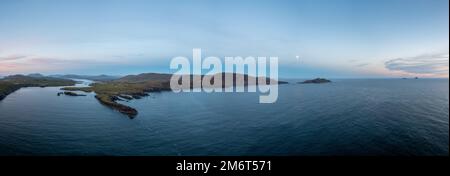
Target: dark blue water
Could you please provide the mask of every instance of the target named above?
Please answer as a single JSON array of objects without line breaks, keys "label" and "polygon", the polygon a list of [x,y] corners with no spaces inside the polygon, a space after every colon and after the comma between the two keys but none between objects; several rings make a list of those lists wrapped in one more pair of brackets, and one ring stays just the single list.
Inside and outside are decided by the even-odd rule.
[{"label": "dark blue water", "polygon": [[85,97],[55,96],[59,88],[24,88],[10,95],[0,103],[0,155],[449,155],[449,79],[425,79],[413,80],[376,79],[372,80],[334,80],[332,84],[308,85],[292,84],[279,86],[279,98],[276,104],[258,104],[258,93],[218,93],[214,94],[198,93],[155,93],[141,100],[134,100],[127,103],[139,110],[139,115],[132,120],[98,103],[92,93]]}]

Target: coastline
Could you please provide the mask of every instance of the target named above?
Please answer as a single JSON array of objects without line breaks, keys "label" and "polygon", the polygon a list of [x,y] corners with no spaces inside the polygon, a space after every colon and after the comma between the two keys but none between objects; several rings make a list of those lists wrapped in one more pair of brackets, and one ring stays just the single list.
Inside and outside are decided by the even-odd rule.
[{"label": "coastline", "polygon": [[0,89],[1,90],[0,93],[0,101],[2,101],[4,99],[10,94],[20,89],[21,88],[22,88],[21,86],[9,85],[5,85],[7,86],[3,85],[6,87],[2,89]]},{"label": "coastline", "polygon": [[47,77],[33,77],[21,75],[13,75],[0,79],[0,101],[7,97],[10,94],[22,88],[29,87],[53,87],[72,86],[76,85],[76,81],[72,80],[55,78]]}]

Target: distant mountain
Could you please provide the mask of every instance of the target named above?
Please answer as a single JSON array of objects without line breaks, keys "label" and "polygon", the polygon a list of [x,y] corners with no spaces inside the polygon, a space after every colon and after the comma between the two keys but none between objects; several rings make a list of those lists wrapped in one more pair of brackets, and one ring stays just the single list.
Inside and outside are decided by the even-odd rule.
[{"label": "distant mountain", "polygon": [[103,75],[82,75],[68,74],[66,75],[51,75],[49,76],[57,78],[74,79],[86,79],[96,81],[109,81],[114,80],[120,78],[120,76]]},{"label": "distant mountain", "polygon": [[120,78],[116,80],[113,81],[116,82],[121,82],[134,83],[138,83],[152,81],[158,81],[167,82],[171,80],[172,74],[168,74],[152,73],[141,73],[143,74],[135,75],[128,75]]},{"label": "distant mountain", "polygon": [[45,77],[45,76],[39,73],[35,73],[31,74],[28,74],[27,76],[36,78],[40,78]]},{"label": "distant mountain", "polygon": [[33,87],[42,86],[40,87],[53,86],[62,86],[71,85],[75,83],[75,81],[70,80],[66,79],[50,77],[43,76],[39,77],[32,76],[17,74],[19,75],[13,75],[7,76],[2,79],[0,79],[1,82],[6,82],[14,84],[21,84],[25,86]]},{"label": "distant mountain", "polygon": [[36,78],[32,76],[28,76],[19,74],[15,75],[10,75],[3,78],[2,81],[8,81],[17,83],[26,82],[30,80],[35,80]]}]

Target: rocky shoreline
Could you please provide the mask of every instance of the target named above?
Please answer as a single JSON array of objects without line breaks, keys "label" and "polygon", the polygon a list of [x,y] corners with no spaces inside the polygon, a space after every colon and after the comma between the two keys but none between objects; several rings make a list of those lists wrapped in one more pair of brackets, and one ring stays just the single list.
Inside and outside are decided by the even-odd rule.
[{"label": "rocky shoreline", "polygon": [[95,97],[100,103],[116,110],[123,114],[127,115],[130,118],[134,118],[138,113],[139,112],[135,109],[130,107],[116,102],[119,99],[115,96],[97,95]]},{"label": "rocky shoreline", "polygon": [[4,84],[3,86],[0,82],[0,87],[3,87],[1,88],[0,89],[0,101],[4,99],[7,96],[12,93],[16,91],[21,88],[23,88],[19,85],[8,85]]}]

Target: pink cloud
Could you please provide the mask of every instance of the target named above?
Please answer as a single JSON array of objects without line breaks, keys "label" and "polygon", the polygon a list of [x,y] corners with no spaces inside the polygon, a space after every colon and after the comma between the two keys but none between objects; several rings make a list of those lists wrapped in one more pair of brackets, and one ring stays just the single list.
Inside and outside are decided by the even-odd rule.
[{"label": "pink cloud", "polygon": [[18,55],[11,55],[9,56],[0,56],[0,62],[3,61],[9,61],[23,59],[27,57],[28,56]]}]

